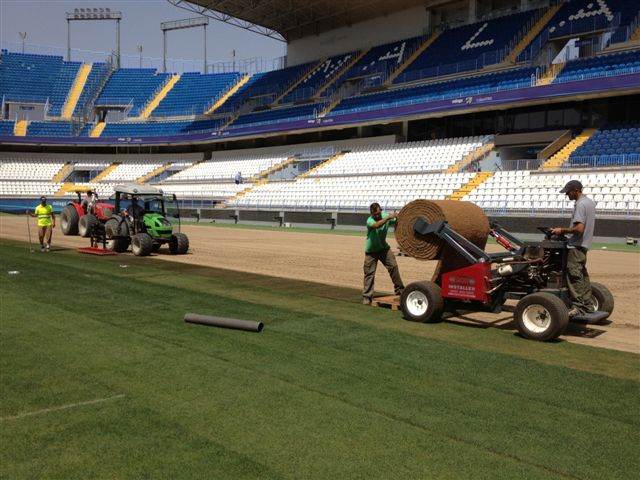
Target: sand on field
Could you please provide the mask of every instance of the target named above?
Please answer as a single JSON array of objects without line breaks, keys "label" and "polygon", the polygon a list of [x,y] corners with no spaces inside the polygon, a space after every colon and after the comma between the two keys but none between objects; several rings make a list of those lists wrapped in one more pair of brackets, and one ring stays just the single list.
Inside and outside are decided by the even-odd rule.
[{"label": "sand on field", "polygon": [[[190,238],[190,254],[182,256],[154,255],[154,259],[201,265],[353,288],[362,288],[364,236],[334,235],[323,233],[307,233],[186,225],[182,229]],[[592,280],[603,283],[612,291],[615,298],[615,309],[609,325],[581,327],[571,325],[563,338],[569,341],[594,346],[640,353],[640,254],[596,250],[589,253],[588,268]],[[436,262],[425,262],[406,257],[397,257],[404,284],[430,278]],[[27,225],[24,217],[2,216],[0,220],[0,238],[27,241]],[[498,327],[508,325],[512,318],[511,314],[504,312],[500,315],[477,313],[447,319],[456,322]],[[89,245],[87,239],[63,236],[58,227],[54,234],[53,246],[76,247]],[[386,269],[379,264],[376,280],[376,291],[393,291]],[[500,247],[491,244],[488,251],[500,251]],[[390,238],[392,249],[397,250],[395,240]],[[31,228],[32,236],[36,228]]]}]

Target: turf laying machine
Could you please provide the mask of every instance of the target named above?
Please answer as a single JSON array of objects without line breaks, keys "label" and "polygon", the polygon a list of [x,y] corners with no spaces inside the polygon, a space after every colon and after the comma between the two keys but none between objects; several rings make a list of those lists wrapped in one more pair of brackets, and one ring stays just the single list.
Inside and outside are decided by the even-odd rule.
[{"label": "turf laying machine", "polygon": [[[567,286],[567,260],[568,244],[566,236],[553,236],[549,228],[540,228],[545,237],[542,241],[525,242],[512,235],[495,222],[490,225],[479,207],[464,201],[452,206],[447,201],[433,202],[417,200],[424,203],[414,207],[412,212],[399,213],[396,237],[405,252],[428,252],[421,258],[441,260],[431,281],[417,282],[407,285],[400,298],[400,307],[406,320],[421,322],[438,322],[445,312],[480,311],[499,313],[508,299],[517,301],[514,317],[517,330],[525,338],[542,341],[555,339],[564,332],[569,322],[598,323],[609,317],[614,307],[614,297],[604,285],[592,282],[592,292],[597,310],[588,314],[570,317],[571,300]],[[489,234],[507,251],[488,254],[483,248]],[[425,208],[426,203],[431,204],[431,210]],[[465,235],[456,230],[454,223]]]},{"label": "turf laying machine", "polygon": [[[124,252],[131,246],[132,252],[137,256],[146,256],[158,251],[162,245],[168,245],[171,254],[186,254],[189,248],[189,241],[187,236],[180,231],[181,227],[179,207],[175,195],[165,195],[162,190],[154,187],[133,184],[115,186],[115,201],[112,216],[105,222],[104,226],[107,248],[119,253]],[[175,218],[172,224],[168,217]]]}]

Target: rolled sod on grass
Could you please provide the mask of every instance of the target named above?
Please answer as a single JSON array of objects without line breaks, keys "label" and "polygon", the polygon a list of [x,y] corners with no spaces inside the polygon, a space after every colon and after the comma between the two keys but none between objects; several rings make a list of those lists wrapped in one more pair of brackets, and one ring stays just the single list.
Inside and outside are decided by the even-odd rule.
[{"label": "rolled sod on grass", "polygon": [[263,330],[264,326],[262,322],[251,321],[236,319],[204,315],[191,313],[186,313],[183,320],[188,323],[231,329],[256,332],[260,332]]},{"label": "rolled sod on grass", "polygon": [[395,230],[395,236],[401,251],[412,257],[422,260],[439,260],[439,264],[434,273],[433,282],[443,273],[466,266],[468,262],[441,239],[434,234],[424,235],[418,234],[414,229],[414,223],[421,218],[430,224],[442,220],[446,221],[452,229],[481,249],[485,248],[490,229],[488,219],[481,208],[474,204],[469,202],[449,200],[439,200],[435,201],[419,199],[406,204],[399,213]]}]

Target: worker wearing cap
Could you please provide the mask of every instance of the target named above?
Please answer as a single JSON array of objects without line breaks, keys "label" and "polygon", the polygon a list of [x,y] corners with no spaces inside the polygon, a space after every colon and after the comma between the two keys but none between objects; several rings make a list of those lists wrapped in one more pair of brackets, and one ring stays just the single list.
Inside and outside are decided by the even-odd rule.
[{"label": "worker wearing cap", "polygon": [[571,179],[560,192],[567,195],[570,200],[575,201],[574,210],[569,228],[556,227],[551,230],[554,235],[569,234],[568,246],[569,246],[567,261],[567,280],[569,292],[572,298],[573,307],[570,312],[570,316],[593,312],[595,310],[590,281],[586,267],[587,253],[592,244],[595,220],[596,205],[594,201],[582,193],[583,187],[579,181]]},{"label": "worker wearing cap", "polygon": [[47,200],[44,196],[39,199],[41,200],[40,204],[36,206],[33,213],[30,213],[30,217],[37,217],[38,232],[41,248],[41,252],[47,252],[50,250],[50,246],[53,228],[55,228],[55,216],[53,211],[53,207],[49,204],[47,204]]},{"label": "worker wearing cap", "polygon": [[374,281],[378,260],[387,268],[394,286],[395,295],[401,294],[404,287],[395,257],[386,241],[386,238],[389,226],[396,224],[396,214],[389,214],[383,211],[378,203],[373,203],[370,207],[371,216],[367,220],[367,237],[365,245],[364,276],[363,304],[371,304],[374,288]]}]

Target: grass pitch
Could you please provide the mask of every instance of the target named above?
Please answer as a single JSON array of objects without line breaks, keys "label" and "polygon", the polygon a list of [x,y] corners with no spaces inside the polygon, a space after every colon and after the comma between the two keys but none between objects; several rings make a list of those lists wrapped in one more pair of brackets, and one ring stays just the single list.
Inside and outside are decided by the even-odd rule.
[{"label": "grass pitch", "polygon": [[[0,473],[1,478],[260,478],[586,478],[632,478],[640,468],[636,449],[640,442],[640,371],[637,355],[565,343],[539,344],[496,329],[478,329],[451,324],[419,325],[403,321],[396,312],[362,307],[357,291],[295,281],[124,256],[96,258],[65,251],[29,254],[23,244],[0,241],[1,348]],[[187,325],[181,319],[186,311],[264,320],[265,332],[258,334]]]}]

